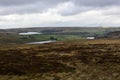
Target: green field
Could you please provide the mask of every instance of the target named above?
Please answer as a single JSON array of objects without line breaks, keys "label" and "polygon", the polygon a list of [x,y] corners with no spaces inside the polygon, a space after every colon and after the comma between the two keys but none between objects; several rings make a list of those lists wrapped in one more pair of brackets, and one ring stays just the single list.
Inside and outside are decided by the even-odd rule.
[{"label": "green field", "polygon": [[[49,40],[51,39],[51,37],[59,41],[75,40],[86,39],[86,37],[92,36],[96,38],[100,38],[105,36],[110,32],[119,31],[120,29],[120,28],[102,28],[98,27],[94,28],[84,27],[86,28],[78,27],[68,27],[70,28],[64,27],[57,27],[51,28],[53,27],[48,28],[49,27],[45,28],[26,28],[14,29],[10,29],[0,30],[0,44],[23,44],[31,42],[36,42],[40,41]],[[43,34],[35,35],[28,35],[24,36],[26,35],[22,36],[18,34],[23,32],[40,32]]]},{"label": "green field", "polygon": [[23,44],[27,43],[32,42],[42,41],[51,40],[51,37],[55,39],[57,39],[57,41],[63,41],[70,40],[74,40],[85,39],[83,38],[79,35],[46,35],[42,34],[38,35],[23,35],[11,34],[9,35],[1,35],[0,39],[1,37],[0,44]]},{"label": "green field", "polygon": [[[51,38],[53,38],[57,40],[58,41],[76,40],[85,39],[90,36],[97,38],[106,38],[106,36],[110,37],[112,36],[113,38],[112,33],[110,36],[106,35],[111,32],[118,31],[120,30],[120,28],[110,28],[94,27],[90,27],[92,28],[86,27],[67,27],[69,28],[65,27],[47,27],[45,28],[28,28],[12,29],[8,29],[0,30],[0,44],[23,44],[31,42],[35,42],[42,41],[51,40]],[[33,35],[28,35],[24,36],[18,34],[23,32],[40,32],[43,34]],[[115,35],[115,36],[119,38],[119,36]]]}]

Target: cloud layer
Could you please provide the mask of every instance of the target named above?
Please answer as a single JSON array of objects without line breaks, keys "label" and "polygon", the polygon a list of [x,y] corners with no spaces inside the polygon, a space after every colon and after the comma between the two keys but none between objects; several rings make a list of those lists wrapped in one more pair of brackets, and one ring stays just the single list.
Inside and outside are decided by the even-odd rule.
[{"label": "cloud layer", "polygon": [[120,26],[120,4],[120,0],[0,0],[0,28],[8,28],[27,27],[36,27],[61,26]]}]

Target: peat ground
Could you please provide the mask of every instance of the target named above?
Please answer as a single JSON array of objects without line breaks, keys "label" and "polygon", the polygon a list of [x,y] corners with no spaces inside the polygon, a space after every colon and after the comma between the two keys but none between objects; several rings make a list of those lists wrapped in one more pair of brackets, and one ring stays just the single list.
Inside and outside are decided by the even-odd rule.
[{"label": "peat ground", "polygon": [[120,80],[120,40],[91,40],[79,41],[78,40],[74,41],[58,42],[45,44],[37,45],[9,45],[9,47],[4,45],[4,47],[3,49],[1,45],[0,52],[0,80]]}]

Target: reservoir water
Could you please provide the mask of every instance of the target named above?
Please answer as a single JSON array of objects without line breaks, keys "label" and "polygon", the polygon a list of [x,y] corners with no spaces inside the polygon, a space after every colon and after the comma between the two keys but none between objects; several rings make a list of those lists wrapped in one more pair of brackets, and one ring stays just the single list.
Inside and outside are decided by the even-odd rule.
[{"label": "reservoir water", "polygon": [[56,42],[56,40],[47,40],[49,41],[45,41],[35,42],[26,43],[29,44],[42,44],[49,43]]},{"label": "reservoir water", "polygon": [[19,33],[19,35],[30,35],[39,34],[43,34],[39,32],[27,32],[25,33]]}]

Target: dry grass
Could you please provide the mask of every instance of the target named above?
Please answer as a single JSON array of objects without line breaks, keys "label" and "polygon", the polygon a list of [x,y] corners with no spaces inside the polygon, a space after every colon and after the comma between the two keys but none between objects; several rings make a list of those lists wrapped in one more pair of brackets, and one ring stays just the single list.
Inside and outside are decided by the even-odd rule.
[{"label": "dry grass", "polygon": [[84,41],[77,41],[59,42],[46,44],[38,45],[17,45],[10,48],[5,48],[0,50],[0,80],[120,80],[120,40],[89,40],[91,41],[86,40]]}]

